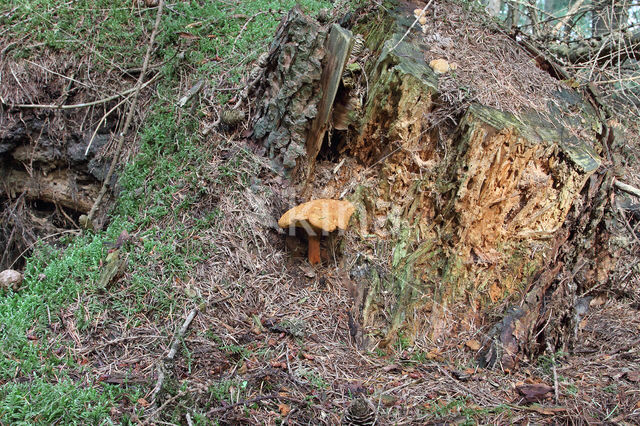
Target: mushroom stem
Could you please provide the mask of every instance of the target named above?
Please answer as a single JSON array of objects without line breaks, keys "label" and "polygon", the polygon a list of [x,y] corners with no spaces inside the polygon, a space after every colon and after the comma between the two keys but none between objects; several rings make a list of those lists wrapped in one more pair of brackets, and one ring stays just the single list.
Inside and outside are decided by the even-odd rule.
[{"label": "mushroom stem", "polygon": [[308,244],[308,257],[310,264],[314,265],[320,263],[321,259],[320,254],[320,240],[318,236],[311,236],[310,234]]}]

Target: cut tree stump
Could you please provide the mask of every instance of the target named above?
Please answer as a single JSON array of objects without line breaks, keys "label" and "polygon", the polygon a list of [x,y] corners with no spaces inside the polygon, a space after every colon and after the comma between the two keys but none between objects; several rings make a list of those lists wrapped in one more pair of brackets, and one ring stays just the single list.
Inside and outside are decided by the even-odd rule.
[{"label": "cut tree stump", "polygon": [[[481,327],[498,314],[504,316],[487,335],[480,356],[483,363],[511,368],[524,356],[533,356],[546,349],[550,340],[554,349],[570,349],[575,338],[577,294],[607,281],[607,273],[615,264],[615,254],[604,249],[607,232],[604,210],[611,180],[599,171],[606,127],[589,101],[570,88],[559,85],[546,110],[522,110],[517,115],[472,101],[451,105],[444,88],[453,78],[435,73],[424,58],[431,40],[415,25],[413,12],[424,4],[398,1],[395,8],[378,8],[356,22],[352,30],[363,37],[365,47],[347,60],[346,72],[332,60],[335,50],[329,26],[322,26],[294,9],[281,23],[257,91],[259,111],[254,121],[254,137],[265,145],[271,158],[289,171],[301,194],[308,179],[312,188],[305,197],[338,197],[344,193],[356,206],[357,237],[349,240],[350,259],[352,280],[359,286],[351,313],[362,331],[364,345],[386,347],[401,339],[405,342],[437,342]],[[348,129],[326,134],[328,112],[326,102],[359,96],[363,103],[349,111]],[[335,150],[352,166],[330,167],[342,187],[329,186],[313,168],[320,152]],[[372,237],[386,241],[388,258],[376,259],[366,253],[373,244]],[[359,73],[367,89],[364,97],[347,77]],[[339,75],[344,75],[336,93],[326,77]],[[303,77],[299,69],[310,69],[310,76]],[[300,43],[291,44],[300,35]]]}]

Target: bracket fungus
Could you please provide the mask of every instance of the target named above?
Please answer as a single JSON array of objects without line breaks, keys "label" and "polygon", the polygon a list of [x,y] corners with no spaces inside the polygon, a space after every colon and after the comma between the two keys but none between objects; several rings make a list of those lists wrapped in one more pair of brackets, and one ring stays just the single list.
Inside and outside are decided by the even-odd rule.
[{"label": "bracket fungus", "polygon": [[278,222],[279,226],[284,229],[288,228],[292,230],[295,228],[301,228],[305,230],[309,238],[308,245],[308,256],[310,264],[316,264],[320,262],[320,236],[325,235],[338,229],[342,230],[346,230],[350,219],[355,210],[353,204],[346,200],[316,199],[299,205],[289,210],[282,216]]}]

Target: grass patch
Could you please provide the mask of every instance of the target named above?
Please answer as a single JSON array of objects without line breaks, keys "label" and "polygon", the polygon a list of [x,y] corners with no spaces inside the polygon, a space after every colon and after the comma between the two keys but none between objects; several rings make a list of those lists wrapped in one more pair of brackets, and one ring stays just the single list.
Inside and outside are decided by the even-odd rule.
[{"label": "grass patch", "polygon": [[[215,81],[223,72],[226,84],[239,84],[243,67],[261,53],[282,17],[297,1],[272,1],[241,2],[234,6],[226,2],[178,2],[165,9],[153,64],[163,63],[159,71],[163,74],[141,130],[138,154],[120,173],[120,193],[107,230],[66,239],[58,245],[40,244],[27,260],[23,287],[16,294],[10,291],[0,296],[0,352],[0,422],[4,424],[35,423],[45,424],[98,423],[111,420],[113,407],[135,405],[143,393],[140,386],[103,384],[95,378],[86,362],[75,354],[76,344],[61,336],[60,331],[71,325],[79,332],[81,342],[105,311],[125,321],[127,328],[135,328],[150,320],[160,327],[167,319],[167,314],[190,301],[198,303],[197,297],[183,294],[176,282],[184,281],[195,265],[205,260],[214,247],[190,237],[199,231],[216,227],[223,216],[215,204],[194,212],[193,206],[211,194],[211,187],[239,188],[249,183],[249,176],[239,168],[244,159],[242,150],[236,151],[222,164],[209,164],[207,147],[197,138],[201,110],[184,117],[174,106],[185,82],[203,78]],[[122,71],[140,66],[157,9],[133,8],[131,1],[79,0],[63,3],[50,0],[9,0],[0,5],[0,21],[6,38],[17,41],[8,52],[14,59],[37,57],[43,49],[91,61],[92,73]],[[121,255],[128,260],[127,276],[103,291],[95,287],[107,254],[108,244],[114,242],[124,229],[137,239],[121,248]],[[243,384],[222,383],[211,393],[214,399],[228,399],[230,387],[243,388]],[[310,12],[332,5],[328,1],[306,0],[301,3]],[[235,356],[246,356],[245,348],[230,346],[223,349]]]}]

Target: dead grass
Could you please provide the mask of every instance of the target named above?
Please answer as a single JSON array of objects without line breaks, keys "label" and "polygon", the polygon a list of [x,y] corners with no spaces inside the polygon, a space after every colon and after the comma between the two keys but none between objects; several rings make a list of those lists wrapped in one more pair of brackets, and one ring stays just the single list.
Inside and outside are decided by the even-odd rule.
[{"label": "dead grass", "polygon": [[[426,34],[418,26],[414,27],[413,36],[428,45],[424,54],[427,63],[435,59],[445,59],[450,63],[457,63],[457,69],[444,76],[441,82],[445,87],[454,86],[469,100],[517,115],[525,110],[547,111],[548,103],[553,97],[553,93],[559,90],[561,85],[546,72],[536,66],[535,60],[516,43],[489,21],[487,17],[450,2],[438,2],[427,9]],[[445,90],[446,94],[452,90]]]},{"label": "dead grass", "polygon": [[[357,253],[330,256],[331,261],[315,269],[307,265],[303,241],[290,241],[273,227],[276,219],[288,206],[288,189],[281,176],[271,171],[264,159],[253,154],[242,142],[214,132],[209,138],[210,180],[220,182],[208,189],[209,195],[193,208],[192,217],[198,217],[215,207],[224,214],[218,226],[192,235],[211,248],[208,260],[197,265],[189,274],[188,281],[173,283],[177,293],[196,294],[202,302],[176,359],[173,374],[162,397],[160,411],[151,411],[156,421],[185,422],[185,416],[205,415],[223,424],[338,424],[355,397],[364,397],[372,403],[378,424],[425,424],[430,422],[527,423],[580,423],[600,419],[631,422],[640,420],[639,396],[634,390],[640,355],[636,346],[628,347],[640,326],[637,306],[632,306],[627,298],[608,297],[602,305],[595,303],[582,322],[583,343],[575,355],[557,358],[559,401],[545,400],[540,407],[525,404],[515,388],[518,383],[544,383],[554,386],[554,376],[548,363],[525,364],[517,372],[487,371],[475,367],[474,354],[464,343],[484,333],[484,329],[469,329],[443,344],[420,339],[413,347],[396,346],[385,352],[364,352],[358,348],[350,332],[348,312],[353,303],[345,270],[350,269]],[[87,360],[100,380],[120,385],[143,383],[149,392],[155,380],[155,365],[166,355],[173,335],[193,306],[186,298],[182,309],[168,313],[164,324],[141,317],[135,327],[101,327],[104,317],[81,343],[77,353]],[[218,166],[231,158],[238,159],[237,172],[254,178],[221,180]],[[114,419],[135,413],[144,421],[140,408],[147,404],[143,395],[136,406],[124,404],[113,411]],[[355,248],[356,239],[347,234],[345,253]],[[125,320],[115,313],[104,313],[113,325]],[[372,253],[382,256],[385,247],[377,247]],[[379,259],[381,269],[387,264]]]}]

